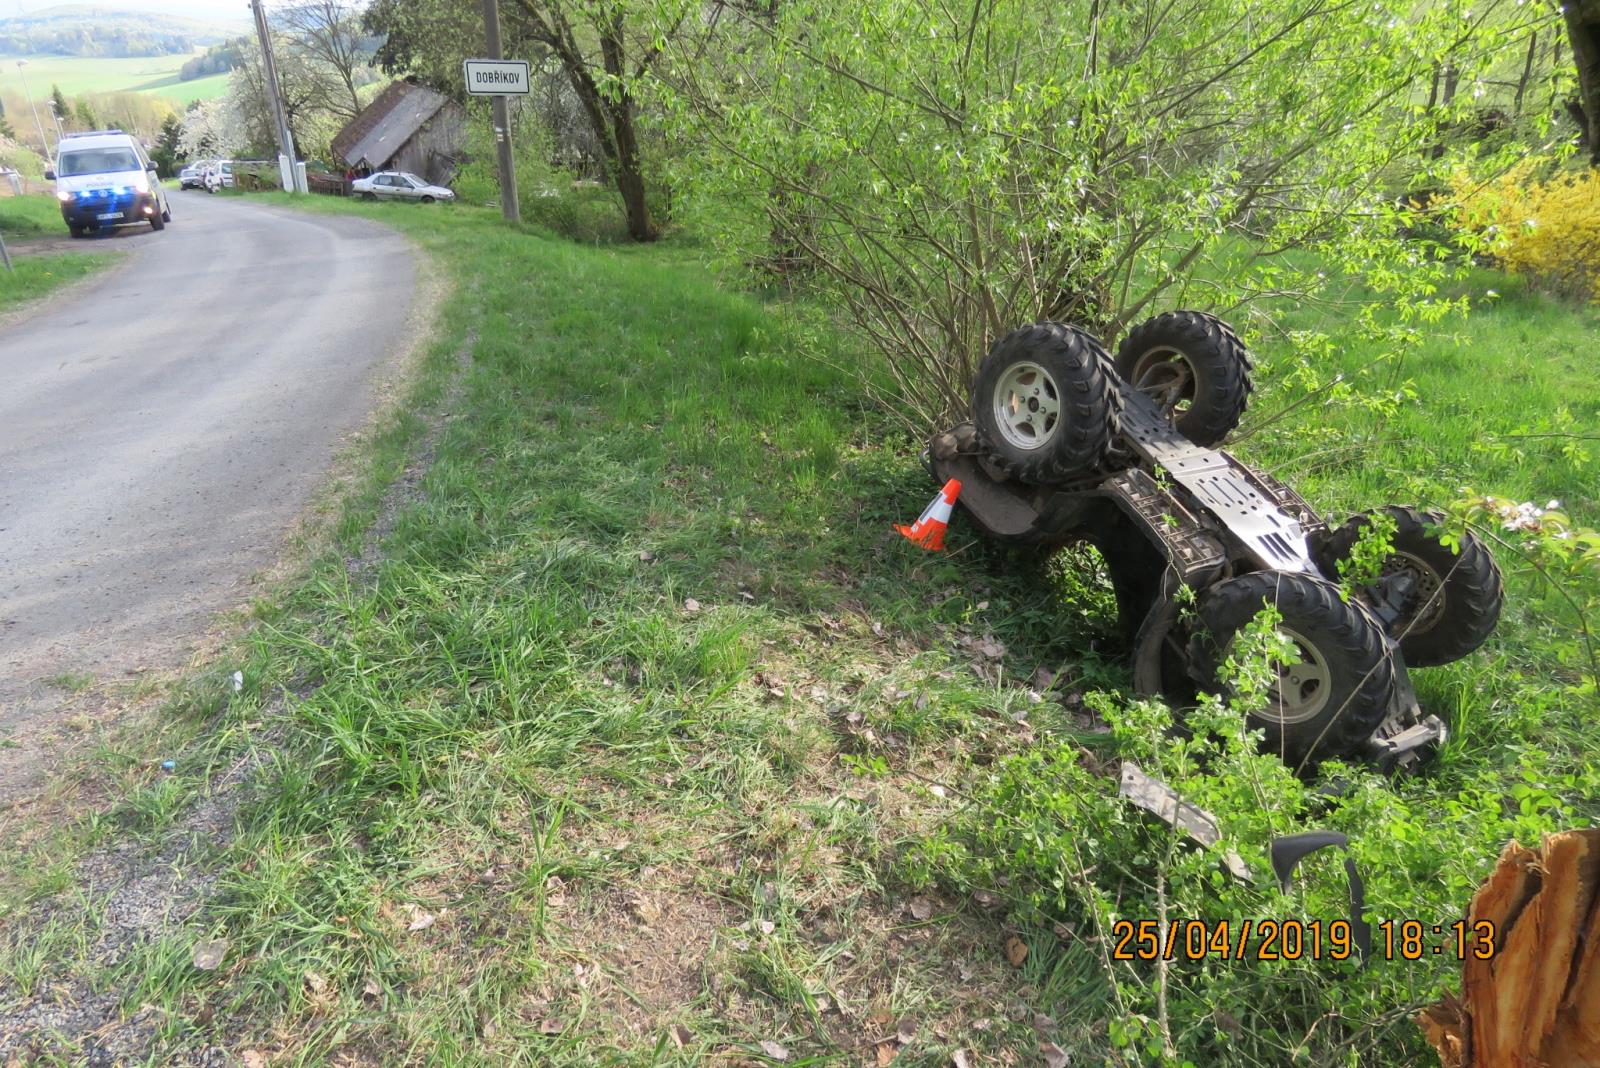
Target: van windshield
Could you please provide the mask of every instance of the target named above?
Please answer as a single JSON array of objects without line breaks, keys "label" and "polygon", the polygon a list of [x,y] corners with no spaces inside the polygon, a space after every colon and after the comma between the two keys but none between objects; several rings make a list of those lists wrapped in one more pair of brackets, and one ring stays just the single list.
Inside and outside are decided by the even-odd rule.
[{"label": "van windshield", "polygon": [[134,171],[141,169],[137,156],[130,148],[107,148],[79,150],[63,153],[59,159],[58,174],[64,176],[74,176]]}]

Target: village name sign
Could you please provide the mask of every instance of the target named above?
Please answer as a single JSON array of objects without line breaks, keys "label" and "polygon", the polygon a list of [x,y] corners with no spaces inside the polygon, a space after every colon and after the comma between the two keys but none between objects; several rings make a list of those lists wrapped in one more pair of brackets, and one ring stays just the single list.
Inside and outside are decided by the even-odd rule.
[{"label": "village name sign", "polygon": [[507,95],[528,95],[531,90],[530,66],[528,61],[516,60],[468,59],[463,62],[467,90],[470,95],[502,96]]}]

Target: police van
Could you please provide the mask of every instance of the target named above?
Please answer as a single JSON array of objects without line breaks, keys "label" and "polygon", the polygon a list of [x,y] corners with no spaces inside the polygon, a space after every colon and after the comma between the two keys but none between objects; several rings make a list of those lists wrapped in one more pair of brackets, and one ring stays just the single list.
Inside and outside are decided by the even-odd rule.
[{"label": "police van", "polygon": [[46,172],[46,178],[54,180],[62,214],[74,238],[93,231],[122,225],[148,222],[154,230],[161,230],[171,217],[166,195],[159,182],[157,170],[136,138],[119,130],[67,134],[60,139],[54,168]]}]

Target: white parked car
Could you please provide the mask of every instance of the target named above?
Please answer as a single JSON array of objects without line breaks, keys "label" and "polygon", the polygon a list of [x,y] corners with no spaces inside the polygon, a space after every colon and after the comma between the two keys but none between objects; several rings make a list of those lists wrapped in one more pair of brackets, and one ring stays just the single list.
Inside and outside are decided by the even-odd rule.
[{"label": "white parked car", "polygon": [[136,138],[119,130],[67,134],[59,140],[55,165],[45,173],[46,178],[54,181],[62,215],[73,237],[81,237],[93,230],[146,222],[159,231],[171,217],[168,201],[158,179],[157,170]]},{"label": "white parked car", "polygon": [[208,193],[214,193],[223,188],[232,188],[235,184],[233,169],[233,160],[216,160],[209,163],[202,175],[202,183]]},{"label": "white parked car", "polygon": [[452,201],[456,198],[453,191],[445,187],[431,184],[410,172],[384,171],[354,181],[351,186],[352,194],[368,200],[381,198],[410,200],[422,203],[431,203],[435,201]]}]

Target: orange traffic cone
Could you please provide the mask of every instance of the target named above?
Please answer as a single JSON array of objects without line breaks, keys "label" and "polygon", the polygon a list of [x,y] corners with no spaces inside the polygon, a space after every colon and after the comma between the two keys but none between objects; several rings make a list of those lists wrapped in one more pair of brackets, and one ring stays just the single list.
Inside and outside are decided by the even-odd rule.
[{"label": "orange traffic cone", "polygon": [[962,488],[959,480],[950,479],[913,525],[908,526],[896,524],[895,530],[927,551],[941,551],[944,547],[944,539],[953,508]]}]

